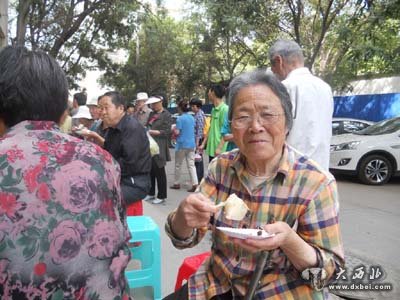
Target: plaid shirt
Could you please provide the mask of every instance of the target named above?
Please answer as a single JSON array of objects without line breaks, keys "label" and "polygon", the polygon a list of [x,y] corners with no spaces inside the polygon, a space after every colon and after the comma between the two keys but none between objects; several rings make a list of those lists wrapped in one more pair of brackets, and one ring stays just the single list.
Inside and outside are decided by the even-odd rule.
[{"label": "plaid shirt", "polygon": [[[251,192],[249,182],[249,174],[245,168],[245,158],[237,149],[221,155],[210,163],[208,175],[200,186],[200,192],[207,196],[216,203],[225,201],[232,192],[243,199],[253,213],[240,222],[228,220],[221,213],[215,216],[215,226],[244,227],[254,228],[273,221],[283,221],[294,227],[300,237],[316,249],[320,268],[324,268],[330,279],[339,266],[344,264],[344,255],[338,219],[338,197],[336,183],[332,175],[324,171],[312,161],[303,157],[291,147],[285,146],[278,170],[273,178],[268,179]],[[224,234],[212,228],[212,254],[189,280],[189,299],[208,299],[231,290],[234,296],[242,297],[246,294],[252,274],[256,266],[257,256],[230,243]],[[319,291],[312,289],[309,281],[304,280],[288,259],[283,251],[278,248],[271,253],[271,258],[267,263],[253,299],[324,299],[327,295],[327,290]],[[206,228],[195,230],[191,238],[183,241],[176,238],[170,228],[170,222],[174,212],[167,217],[166,231],[176,248],[187,248],[197,245],[207,232]],[[297,220],[298,228],[294,226]]]},{"label": "plaid shirt", "polygon": [[202,109],[200,109],[195,115],[195,137],[196,141],[200,141],[203,137],[203,131],[205,119],[205,115]]}]

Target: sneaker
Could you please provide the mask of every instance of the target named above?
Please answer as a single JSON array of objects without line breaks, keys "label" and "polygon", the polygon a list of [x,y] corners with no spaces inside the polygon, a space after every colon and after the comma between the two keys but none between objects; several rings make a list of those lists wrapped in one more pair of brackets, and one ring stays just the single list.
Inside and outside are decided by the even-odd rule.
[{"label": "sneaker", "polygon": [[164,203],[166,199],[162,199],[156,198],[152,201],[152,204],[160,204]]},{"label": "sneaker", "polygon": [[149,195],[148,195],[142,200],[147,201],[151,201],[155,199],[155,196]]},{"label": "sneaker", "polygon": [[195,192],[197,188],[198,185],[193,185],[192,188],[188,189],[187,192]]},{"label": "sneaker", "polygon": [[170,186],[170,189],[180,189],[180,184],[172,184],[174,185]]}]

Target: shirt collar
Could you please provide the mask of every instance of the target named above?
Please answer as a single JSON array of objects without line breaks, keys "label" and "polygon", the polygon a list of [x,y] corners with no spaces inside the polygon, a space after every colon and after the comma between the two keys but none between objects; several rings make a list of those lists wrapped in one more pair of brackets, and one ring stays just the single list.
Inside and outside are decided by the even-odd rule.
[{"label": "shirt collar", "polygon": [[[289,149],[287,145],[285,144],[281,158],[276,172],[273,177],[274,178],[275,178],[279,177],[283,179],[286,178],[289,173],[290,168],[289,155]],[[237,149],[232,151],[233,155],[235,155],[235,156],[231,162],[231,167],[235,170],[238,175],[238,177],[241,177],[246,170],[245,167],[245,163],[246,159],[245,156],[240,153],[239,149]]]},{"label": "shirt collar", "polygon": [[19,123],[13,126],[8,130],[10,131],[31,130],[54,130],[58,131],[60,130],[58,124],[57,124],[53,121],[39,121],[27,120]]},{"label": "shirt collar", "polygon": [[226,103],[222,101],[218,106],[214,106],[215,111],[216,110],[220,110],[223,106],[223,105]]},{"label": "shirt collar", "polygon": [[289,73],[286,78],[285,80],[292,76],[296,76],[303,75],[311,74],[308,68],[306,67],[300,67],[295,69],[290,72]]}]

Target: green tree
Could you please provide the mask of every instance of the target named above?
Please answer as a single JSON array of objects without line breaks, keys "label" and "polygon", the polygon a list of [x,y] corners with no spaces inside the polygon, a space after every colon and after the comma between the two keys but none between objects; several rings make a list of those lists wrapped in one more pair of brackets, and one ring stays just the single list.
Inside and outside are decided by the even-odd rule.
[{"label": "green tree", "polygon": [[111,61],[106,54],[129,42],[131,36],[135,29],[134,18],[134,13],[139,7],[138,1],[124,0],[117,1],[111,0],[48,0],[44,1],[34,0],[21,0],[16,3],[17,16],[17,35],[11,39],[13,43],[26,46],[35,49],[41,49],[49,53],[58,60],[67,74],[72,85],[80,76],[84,76],[86,70],[92,67],[103,66]]},{"label": "green tree", "polygon": [[126,64],[120,65],[110,65],[106,67],[106,73],[103,78],[103,81],[114,86],[122,91],[131,98],[136,91],[145,91],[150,94],[163,94],[170,91],[169,87],[173,78],[174,70],[177,59],[177,39],[180,30],[172,18],[166,16],[164,10],[159,10],[157,14],[145,13],[140,17],[140,30],[136,34],[138,35],[136,39],[132,39],[127,49],[129,58]]}]

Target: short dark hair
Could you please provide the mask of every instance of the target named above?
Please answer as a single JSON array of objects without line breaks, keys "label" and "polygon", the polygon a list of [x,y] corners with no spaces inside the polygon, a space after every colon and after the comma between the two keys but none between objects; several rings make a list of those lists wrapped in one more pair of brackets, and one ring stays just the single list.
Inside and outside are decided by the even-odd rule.
[{"label": "short dark hair", "polygon": [[63,71],[56,61],[51,56],[40,50],[30,51],[24,47],[20,46],[6,46],[0,53],[0,116],[3,120],[6,126],[10,127],[22,121],[28,120],[49,121],[59,122],[63,114],[68,107],[68,85],[66,77]]},{"label": "short dark hair", "polygon": [[190,101],[190,105],[194,105],[198,107],[198,108],[202,108],[203,103],[202,102],[199,98],[192,98]]},{"label": "short dark hair", "polygon": [[83,106],[86,105],[87,99],[87,95],[85,93],[81,92],[77,93],[76,92],[73,96],[73,99],[76,100],[76,101],[79,106]]},{"label": "short dark hair", "polygon": [[224,86],[220,84],[212,84],[210,88],[211,91],[214,92],[215,95],[219,98],[223,98],[225,94],[226,90]]},{"label": "short dark hair", "polygon": [[249,86],[256,85],[264,85],[270,88],[273,92],[279,99],[281,103],[282,107],[284,111],[286,128],[289,130],[291,129],[293,124],[292,105],[291,100],[286,88],[279,80],[276,76],[267,73],[266,69],[256,69],[256,70],[240,74],[231,81],[229,88],[228,100],[229,108],[229,120],[232,120],[233,113],[236,97],[240,90]]},{"label": "short dark hair", "polygon": [[184,99],[182,99],[182,100],[177,103],[179,104],[177,104],[180,109],[184,112],[186,112],[190,111],[190,108],[188,100]]},{"label": "short dark hair", "polygon": [[99,100],[104,97],[110,97],[112,103],[117,107],[121,105],[125,108],[123,109],[126,110],[127,106],[126,100],[122,95],[122,94],[116,91],[110,91],[108,92],[107,92],[100,97]]}]

